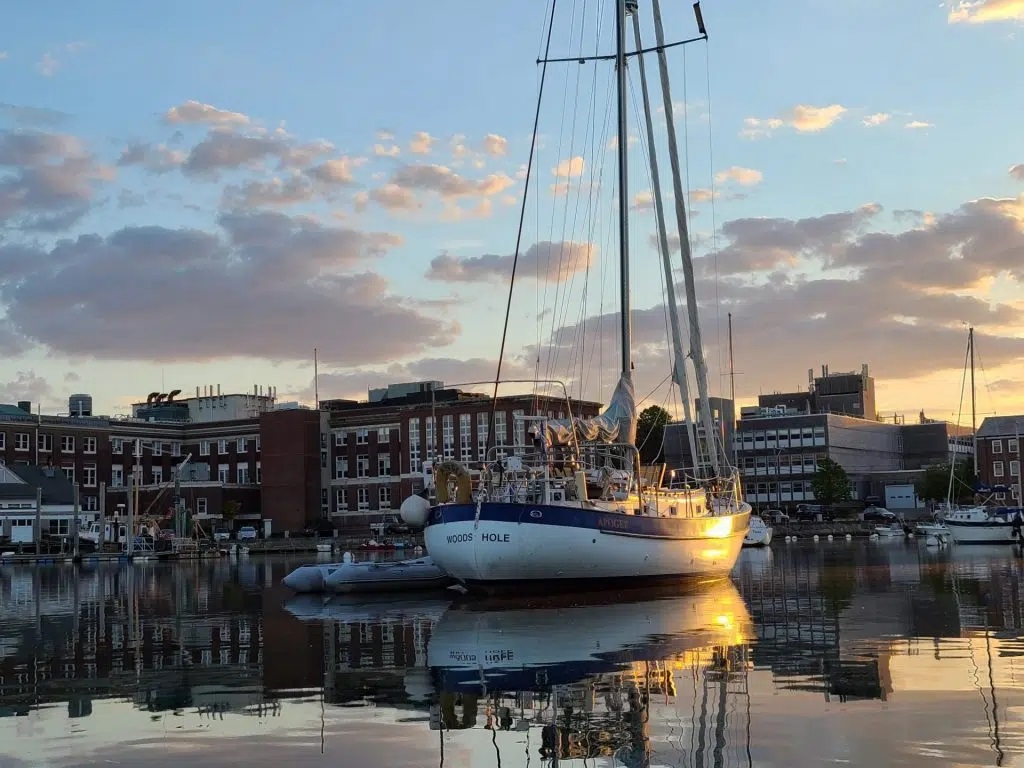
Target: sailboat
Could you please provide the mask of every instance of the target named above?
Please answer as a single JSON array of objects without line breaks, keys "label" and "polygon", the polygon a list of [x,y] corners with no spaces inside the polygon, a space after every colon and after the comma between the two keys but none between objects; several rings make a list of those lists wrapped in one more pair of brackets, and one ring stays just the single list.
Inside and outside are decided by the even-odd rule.
[{"label": "sailboat", "polygon": [[[947,501],[947,510],[943,522],[955,544],[966,544],[1018,543],[1024,541],[1024,511],[1019,507],[989,506],[985,502],[966,508],[953,508],[955,473],[955,462],[952,463],[950,479],[950,497]],[[987,488],[982,485],[977,467],[977,437],[974,369],[974,330],[972,326],[968,332],[968,351],[970,372],[973,445],[973,454],[975,458],[974,476],[974,489],[976,494],[988,494],[990,499],[993,493],[1009,490],[1002,486]]]},{"label": "sailboat", "polygon": [[[424,526],[425,543],[430,556],[447,573],[466,587],[491,591],[505,587],[570,585],[575,582],[656,581],[727,575],[734,566],[750,524],[751,508],[742,498],[738,473],[714,439],[719,432],[712,419],[683,194],[667,73],[659,2],[652,0],[657,47],[641,48],[637,4],[634,0],[616,0],[617,188],[621,366],[617,384],[605,412],[594,417],[540,418],[534,423],[534,450],[524,455],[506,455],[501,446],[491,450],[475,489],[468,469],[453,460],[432,468],[436,504],[417,494],[404,500],[400,515],[409,525]],[[655,194],[673,348],[673,376],[687,408],[685,359],[691,359],[699,393],[698,410],[706,441],[708,462],[694,465],[701,475],[665,488],[663,466],[643,471],[636,442],[637,410],[632,373],[631,343],[627,102],[626,61],[634,56],[641,76],[648,135],[654,133],[641,54],[653,50],[659,57],[689,322],[689,352],[684,354],[658,184],[653,185]],[[632,16],[637,51],[626,53],[626,27]],[[694,8],[701,34],[706,37],[698,3]],[[649,141],[652,171],[657,172],[653,141]]]}]

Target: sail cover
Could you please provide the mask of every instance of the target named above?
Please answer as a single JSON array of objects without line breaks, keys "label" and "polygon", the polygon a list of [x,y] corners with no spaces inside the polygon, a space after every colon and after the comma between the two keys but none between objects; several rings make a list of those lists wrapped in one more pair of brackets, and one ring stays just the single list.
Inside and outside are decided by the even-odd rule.
[{"label": "sail cover", "polygon": [[544,422],[544,438],[546,446],[565,445],[572,443],[575,431],[575,439],[582,442],[624,443],[635,444],[637,416],[634,387],[630,374],[622,374],[605,411],[594,417],[551,420]]}]

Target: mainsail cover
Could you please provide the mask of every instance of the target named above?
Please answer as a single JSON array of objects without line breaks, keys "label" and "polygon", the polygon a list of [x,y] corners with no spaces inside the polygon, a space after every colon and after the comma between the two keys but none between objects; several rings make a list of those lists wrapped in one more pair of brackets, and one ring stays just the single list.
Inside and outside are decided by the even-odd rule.
[{"label": "mainsail cover", "polygon": [[597,416],[589,418],[576,417],[569,419],[547,420],[544,424],[544,439],[547,446],[565,445],[573,443],[574,436],[577,441],[635,444],[637,419],[634,386],[630,374],[622,374],[605,411]]}]

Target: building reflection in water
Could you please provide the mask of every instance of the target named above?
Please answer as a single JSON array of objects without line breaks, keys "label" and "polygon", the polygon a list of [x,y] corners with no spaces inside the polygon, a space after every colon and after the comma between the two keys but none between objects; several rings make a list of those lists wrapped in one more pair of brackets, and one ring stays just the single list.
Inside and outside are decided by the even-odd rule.
[{"label": "building reflection in water", "polygon": [[967,691],[974,699],[957,699],[958,714],[942,725],[964,754],[985,753],[989,764],[1007,764],[1024,750],[1024,739],[1006,713],[1017,705],[1012,665],[1024,652],[1022,638],[1021,563],[1002,548],[934,552],[914,544],[852,545],[838,543],[744,553],[732,580],[688,594],[638,593],[524,605],[485,603],[453,605],[446,596],[322,600],[291,597],[276,584],[292,564],[271,562],[31,568],[0,565],[0,740],[7,740],[3,717],[45,712],[47,717],[89,718],[98,700],[118,699],[145,713],[186,713],[197,718],[251,717],[262,722],[293,710],[312,720],[364,707],[393,712],[393,725],[434,732],[429,751],[446,765],[519,764],[512,754],[557,762],[612,756],[625,765],[749,766],[768,759],[763,721],[771,719],[773,694],[781,706],[810,697],[865,713],[882,701],[895,708],[919,691]]}]

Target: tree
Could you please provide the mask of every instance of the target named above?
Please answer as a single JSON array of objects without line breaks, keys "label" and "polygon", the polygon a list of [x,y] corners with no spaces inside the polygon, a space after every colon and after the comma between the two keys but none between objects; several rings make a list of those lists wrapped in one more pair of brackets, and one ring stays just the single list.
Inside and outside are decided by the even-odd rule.
[{"label": "tree", "polygon": [[[951,466],[948,462],[931,466],[926,469],[923,476],[915,483],[915,489],[919,498],[929,501],[946,501],[949,495]],[[969,456],[966,460],[957,462],[955,467],[953,487],[953,502],[969,503],[973,500],[974,488],[974,476],[973,461]]]},{"label": "tree", "polygon": [[832,459],[826,457],[818,462],[817,470],[811,479],[812,489],[816,500],[819,504],[826,505],[838,504],[847,501],[851,498],[851,486],[849,478],[844,468]]},{"label": "tree", "polygon": [[241,504],[236,500],[228,500],[223,503],[221,513],[221,517],[224,522],[229,523],[234,521],[240,512]]},{"label": "tree", "polygon": [[641,463],[646,464],[658,463],[663,461],[663,451],[664,429],[671,419],[670,414],[664,409],[658,406],[650,406],[641,412],[638,418],[636,443],[640,454]]}]

